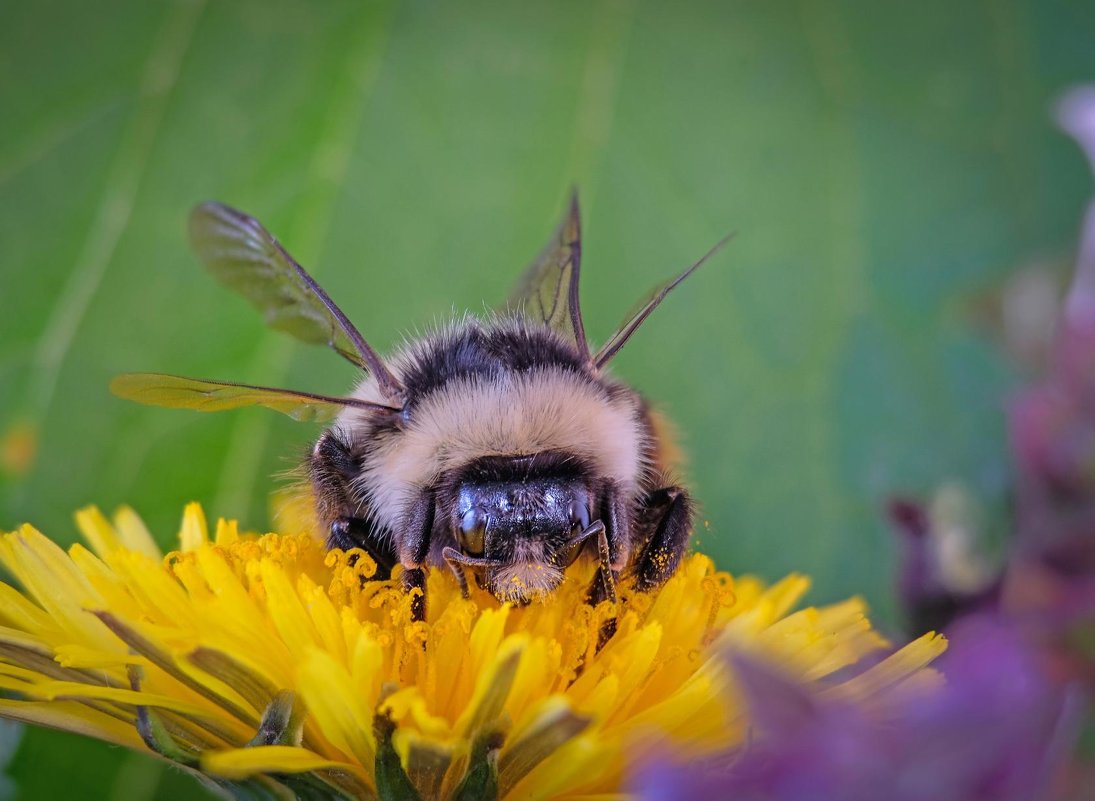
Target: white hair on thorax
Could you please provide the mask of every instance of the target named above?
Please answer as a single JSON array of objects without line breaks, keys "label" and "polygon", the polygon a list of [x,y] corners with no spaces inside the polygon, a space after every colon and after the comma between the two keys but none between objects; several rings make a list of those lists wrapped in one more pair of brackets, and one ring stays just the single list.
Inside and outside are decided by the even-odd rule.
[{"label": "white hair on thorax", "polygon": [[[615,482],[627,495],[635,491],[643,466],[643,431],[637,396],[629,392],[611,393],[588,377],[564,368],[545,367],[522,372],[489,376],[473,375],[455,378],[420,399],[405,429],[374,441],[366,454],[355,488],[368,501],[377,522],[393,529],[419,490],[432,484],[445,472],[458,469],[483,456],[526,455],[546,451],[569,453],[593,466],[598,474]],[[356,389],[353,396],[370,400],[378,390],[370,377]],[[352,431],[359,411],[348,407],[335,425]]]}]

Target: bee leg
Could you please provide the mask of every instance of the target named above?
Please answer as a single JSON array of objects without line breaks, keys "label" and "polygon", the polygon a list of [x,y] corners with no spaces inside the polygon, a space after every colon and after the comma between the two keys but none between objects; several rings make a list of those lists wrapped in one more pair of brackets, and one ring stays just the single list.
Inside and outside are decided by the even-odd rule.
[{"label": "bee leg", "polygon": [[[599,567],[587,596],[587,602],[593,606],[605,601],[617,603],[616,581],[627,559],[629,523],[626,509],[620,500],[620,495],[614,484],[608,484],[602,500],[600,515],[603,528],[596,537]],[[613,616],[602,622],[598,635],[597,651],[601,650],[615,634],[617,627],[617,618]]]},{"label": "bee leg", "polygon": [[427,557],[434,520],[435,504],[432,492],[423,492],[411,506],[402,525],[403,537],[399,545],[399,560],[403,567],[402,580],[404,591],[411,595],[411,611],[413,622],[425,621],[427,612],[426,599],[426,578],[423,566]]},{"label": "bee leg", "polygon": [[422,567],[404,569],[402,576],[402,584],[404,592],[411,595],[411,618],[413,622],[422,622],[426,620],[426,587],[425,572]]},{"label": "bee leg", "polygon": [[363,518],[365,511],[354,500],[351,490],[353,480],[360,473],[360,460],[353,454],[351,443],[344,441],[345,434],[333,428],[326,430],[316,443],[308,460],[307,468],[314,495],[317,515],[320,521],[327,526],[339,517]]},{"label": "bee leg", "polygon": [[[587,595],[587,603],[595,607],[603,601],[608,601],[613,604],[617,603],[616,580],[616,574],[613,570],[609,542],[606,529],[602,528],[597,537],[599,568]],[[617,628],[617,617],[613,615],[602,622],[598,635],[598,640],[596,649],[598,652],[605,646],[615,633]]]},{"label": "bee leg", "polygon": [[664,583],[676,570],[686,547],[692,529],[693,505],[686,491],[679,487],[666,487],[653,492],[647,497],[643,517],[653,529],[635,562],[635,588],[639,591],[647,591]]},{"label": "bee leg", "polygon": [[[371,580],[388,580],[396,561],[395,555],[390,548],[386,548],[375,542],[376,538],[369,522],[360,518],[338,517],[332,523],[326,544],[328,549],[336,549],[346,551],[356,548],[364,550],[376,563],[376,571]],[[350,557],[356,561],[356,557]]]},{"label": "bee leg", "polygon": [[587,596],[587,602],[591,605],[595,606],[606,600],[613,603],[617,602],[616,585],[616,578],[611,567],[611,560],[610,549],[606,530],[602,528],[596,539],[598,552],[599,568]]},{"label": "bee leg", "polygon": [[617,598],[615,585],[621,569],[626,563],[626,538],[628,529],[627,514],[619,499],[619,494],[614,484],[610,483],[606,488],[602,499],[599,516],[604,528],[597,536],[597,543],[599,567],[587,597],[587,602],[595,606],[606,599],[615,602]]},{"label": "bee leg", "polygon": [[608,555],[607,563],[602,557],[602,563],[607,565],[613,575],[617,577],[627,562],[629,547],[630,521],[626,505],[621,500],[621,496],[615,485],[610,482],[605,491],[600,512],[600,518],[604,524]]},{"label": "bee leg", "polygon": [[375,561],[377,569],[373,579],[387,580],[397,560],[393,549],[369,521],[367,506],[354,500],[351,484],[360,471],[359,459],[352,453],[352,446],[343,439],[345,435],[333,428],[326,431],[316,443],[307,465],[315,499],[317,517],[328,529],[327,548],[347,551],[354,548],[365,550]]}]

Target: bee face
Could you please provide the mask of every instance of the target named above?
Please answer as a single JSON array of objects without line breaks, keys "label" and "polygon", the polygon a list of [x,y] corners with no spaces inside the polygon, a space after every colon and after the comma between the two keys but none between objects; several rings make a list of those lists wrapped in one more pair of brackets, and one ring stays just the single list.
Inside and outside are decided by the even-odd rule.
[{"label": "bee face", "polygon": [[503,600],[523,603],[551,592],[561,582],[564,570],[577,556],[583,543],[578,540],[590,524],[591,493],[588,488],[588,475],[582,468],[567,464],[561,454],[543,453],[517,457],[496,457],[478,461],[462,478],[456,488],[450,519],[452,536],[480,585]]},{"label": "bee face", "polygon": [[507,312],[481,322],[469,318],[414,341],[389,362],[378,354],[312,278],[256,220],[222,204],[204,203],[191,214],[191,241],[216,278],[246,296],[276,326],[307,342],[327,344],[365,374],[350,398],[217,381],[148,373],[118,376],[111,386],[116,394],[139,402],[211,411],[261,404],[302,420],[335,420],[320,438],[306,464],[320,521],[331,548],[362,548],[374,557],[382,580],[400,568],[404,588],[419,594],[411,607],[416,618],[425,619],[425,570],[449,567],[467,590],[468,574],[502,601],[525,603],[548,594],[561,583],[565,568],[585,551],[593,554],[599,566],[589,601],[614,600],[616,580],[628,574],[639,591],[658,585],[674,571],[687,542],[693,517],[687,492],[667,483],[666,449],[643,399],[633,390],[604,376],[604,368],[664,297],[728,240],[724,239],[696,264],[654,290],[647,301],[595,352],[587,341],[579,303],[580,235],[577,201],[573,198],[567,214],[547,247],[520,280]]}]

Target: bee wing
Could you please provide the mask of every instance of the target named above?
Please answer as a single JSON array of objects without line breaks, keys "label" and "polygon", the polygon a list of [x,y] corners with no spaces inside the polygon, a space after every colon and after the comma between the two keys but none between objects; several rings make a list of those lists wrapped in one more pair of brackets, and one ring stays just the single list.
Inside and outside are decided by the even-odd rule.
[{"label": "bee wing", "polygon": [[116,396],[144,404],[211,412],[257,405],[273,409],[300,421],[331,421],[343,407],[349,406],[396,414],[398,409],[351,398],[340,398],[296,391],[154,373],[119,374],[111,382],[110,389]]},{"label": "bee wing", "polygon": [[550,241],[519,281],[509,300],[509,305],[522,310],[524,314],[544,322],[575,344],[583,355],[589,357],[589,352],[579,302],[579,286],[581,251],[580,216],[576,192],[571,197],[568,211]]},{"label": "bee wing", "polygon": [[682,272],[654,288],[640,304],[631,313],[624,322],[592,358],[592,363],[597,369],[601,369],[611,360],[643,322],[667,295],[726,245],[735,234],[730,234],[722,239],[695,263]]},{"label": "bee wing", "polygon": [[328,345],[354,364],[373,373],[386,395],[395,400],[402,396],[403,387],[348,319],[313,279],[257,220],[235,209],[216,202],[207,202],[197,206],[191,213],[189,231],[193,248],[208,268],[221,282],[240,293],[262,312],[268,325],[291,334],[304,342]]}]

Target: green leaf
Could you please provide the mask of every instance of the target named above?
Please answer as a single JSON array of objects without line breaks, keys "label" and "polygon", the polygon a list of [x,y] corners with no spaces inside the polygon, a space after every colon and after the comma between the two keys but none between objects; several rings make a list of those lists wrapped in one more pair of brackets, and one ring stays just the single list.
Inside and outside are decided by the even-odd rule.
[{"label": "green leaf", "polygon": [[[187,214],[199,200],[219,199],[254,214],[303,263],[379,352],[449,313],[498,305],[563,213],[569,186],[578,186],[583,208],[582,305],[592,346],[599,347],[646,288],[687,266],[730,230],[739,234],[722,255],[674,292],[612,362],[614,374],[638,386],[677,423],[689,461],[685,472],[703,509],[697,542],[725,568],[774,578],[794,569],[815,577],[814,602],[863,593],[885,620],[892,619],[892,545],[879,511],[890,493],[925,491],[942,479],[960,479],[990,503],[1001,503],[1007,485],[1001,395],[1015,380],[992,344],[970,332],[960,301],[1035,260],[1067,267],[1090,181],[1079,152],[1047,122],[1049,102],[1064,85],[1090,78],[1093,4],[1010,0],[989,4],[922,3],[864,8],[861,3],[667,4],[652,0],[507,4],[254,1],[226,2],[7,3],[0,43],[0,529],[28,520],[64,543],[76,537],[70,514],[81,505],[132,503],[166,545],[189,499],[263,529],[269,491],[319,431],[258,408],[204,415],[135,406],[110,396],[107,383],[118,373],[152,370],[343,396],[360,374],[333,354],[266,329],[259,313],[208,275],[186,243]],[[37,731],[28,733],[10,770],[19,798],[124,798],[129,754]],[[155,799],[193,798],[194,780],[171,771],[143,781]]]}]

